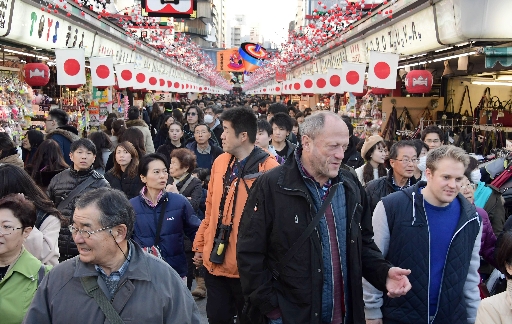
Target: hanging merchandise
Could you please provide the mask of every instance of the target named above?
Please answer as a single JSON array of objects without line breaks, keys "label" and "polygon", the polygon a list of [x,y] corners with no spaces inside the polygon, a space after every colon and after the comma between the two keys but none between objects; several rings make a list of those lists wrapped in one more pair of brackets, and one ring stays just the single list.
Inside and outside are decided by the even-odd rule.
[{"label": "hanging merchandise", "polygon": [[442,121],[446,122],[446,120],[450,120],[454,118],[454,105],[453,98],[451,98],[445,103],[444,110],[442,111],[437,111],[436,116],[438,121]]},{"label": "hanging merchandise", "polygon": [[23,68],[23,72],[26,83],[33,88],[40,87],[47,85],[50,79],[50,69],[46,64],[42,63],[27,63]]},{"label": "hanging merchandise", "polygon": [[492,124],[498,124],[504,127],[512,127],[512,99],[510,99],[504,103],[496,96],[491,98],[491,104],[493,108],[491,113],[492,119]]},{"label": "hanging merchandise", "polygon": [[490,88],[487,86],[474,112],[475,123],[478,125],[484,125],[491,124],[492,115],[491,98]]},{"label": "hanging merchandise", "polygon": [[368,86],[389,89],[395,89],[396,85],[396,72],[398,68],[399,55],[391,53],[385,53],[370,51],[369,65],[368,72]]},{"label": "hanging merchandise", "polygon": [[85,50],[82,48],[75,49],[55,49],[57,73],[57,84],[62,85],[71,86],[75,86],[82,85],[86,83],[85,67]]},{"label": "hanging merchandise", "polygon": [[421,94],[430,93],[433,83],[433,77],[431,72],[426,70],[411,70],[406,76],[405,83],[407,92],[411,94]]},{"label": "hanging merchandise", "polygon": [[113,61],[113,57],[92,57],[89,59],[90,63],[92,86],[96,87],[100,89],[104,89],[115,84]]}]

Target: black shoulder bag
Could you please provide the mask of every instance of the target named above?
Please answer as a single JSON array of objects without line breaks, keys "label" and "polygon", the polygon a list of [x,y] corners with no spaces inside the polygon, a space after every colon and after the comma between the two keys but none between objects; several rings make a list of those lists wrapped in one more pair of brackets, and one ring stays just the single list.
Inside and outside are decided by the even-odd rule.
[{"label": "black shoulder bag", "polygon": [[334,186],[329,192],[328,196],[327,196],[316,215],[306,229],[301,235],[293,244],[281,260],[279,260],[272,272],[274,279],[278,278],[283,268],[287,265],[289,261],[301,247],[310,236],[313,232],[318,224],[319,224],[320,220],[324,215],[327,208],[330,204],[334,196],[338,186]]}]

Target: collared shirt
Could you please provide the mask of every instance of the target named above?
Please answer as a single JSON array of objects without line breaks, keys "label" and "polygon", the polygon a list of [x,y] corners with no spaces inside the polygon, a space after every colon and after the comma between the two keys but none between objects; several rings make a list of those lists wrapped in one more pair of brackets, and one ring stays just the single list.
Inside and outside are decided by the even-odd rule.
[{"label": "collared shirt", "polygon": [[109,299],[113,298],[117,289],[121,278],[127,270],[129,265],[132,253],[132,249],[130,249],[128,244],[129,252],[128,250],[128,255],[125,261],[119,269],[119,270],[113,272],[109,275],[106,274],[103,269],[98,265],[94,265],[96,270],[105,283],[109,292]]},{"label": "collared shirt", "polygon": [[411,179],[409,178],[406,184],[402,187],[398,186],[395,181],[393,174],[391,177],[392,179],[392,184],[395,190],[396,191],[400,191],[410,186],[411,184]]},{"label": "collared shirt", "polygon": [[163,196],[165,192],[163,189],[157,196],[156,204],[155,204],[146,196],[147,192],[147,188],[145,185],[141,190],[140,195],[151,208],[155,208],[158,204],[158,203]]},{"label": "collared shirt", "polygon": [[197,152],[200,154],[210,154],[211,152],[211,146],[208,144],[207,148],[203,149],[200,148],[198,144],[197,146]]}]

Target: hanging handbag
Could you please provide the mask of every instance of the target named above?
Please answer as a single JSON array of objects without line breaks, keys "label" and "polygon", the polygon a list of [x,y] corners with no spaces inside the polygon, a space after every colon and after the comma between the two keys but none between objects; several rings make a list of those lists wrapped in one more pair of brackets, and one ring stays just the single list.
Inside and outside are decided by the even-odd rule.
[{"label": "hanging handbag", "polygon": [[[494,109],[491,111],[492,117],[492,124],[499,124],[505,127],[512,127],[512,113],[511,109],[512,103],[512,99],[503,104],[498,97],[492,97],[492,105]],[[507,109],[508,106],[508,111]]]},{"label": "hanging handbag", "polygon": [[484,93],[477,106],[475,110],[473,115],[476,120],[475,123],[479,125],[484,125],[491,124],[492,122],[492,117],[490,109],[491,96],[490,89],[488,86],[484,91]]},{"label": "hanging handbag", "polygon": [[387,122],[385,127],[382,133],[382,138],[385,140],[395,141],[395,135],[397,127],[398,121],[397,115],[397,111],[395,106],[392,106],[392,111]]},{"label": "hanging handbag", "polygon": [[[472,124],[473,122],[473,118],[472,113],[473,115],[473,111],[469,90],[469,88],[466,84],[463,95],[460,102],[459,108],[459,112],[456,114],[455,119],[461,120],[465,125]],[[461,113],[464,103],[466,96],[468,99],[470,110],[466,109],[462,115]]]},{"label": "hanging handbag", "polygon": [[[453,119],[454,117],[454,107],[453,98],[450,98],[446,103],[443,111],[437,111],[436,116],[438,121],[445,120]],[[448,109],[451,108],[451,111]]]}]

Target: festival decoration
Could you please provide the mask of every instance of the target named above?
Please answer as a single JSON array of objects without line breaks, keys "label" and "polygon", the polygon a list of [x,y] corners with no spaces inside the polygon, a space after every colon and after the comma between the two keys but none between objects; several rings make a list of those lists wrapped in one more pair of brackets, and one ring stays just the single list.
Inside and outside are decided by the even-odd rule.
[{"label": "festival decoration", "polygon": [[407,75],[405,80],[406,90],[409,94],[421,94],[428,93],[431,91],[433,83],[433,77],[431,72],[427,70],[411,70]]},{"label": "festival decoration", "polygon": [[78,87],[86,83],[85,70],[85,50],[82,48],[75,49],[55,49],[56,60],[57,78],[57,85],[65,85],[71,88],[72,86]]},{"label": "festival decoration", "polygon": [[368,72],[368,86],[375,87],[387,89],[395,89],[396,85],[396,72],[398,68],[399,55],[392,53],[385,53],[370,51],[369,67]]},{"label": "festival decoration", "polygon": [[366,64],[361,63],[357,63],[343,62],[340,80],[340,88],[342,92],[362,92],[365,81],[365,76]]},{"label": "festival decoration", "polygon": [[244,62],[244,67],[246,72],[252,72],[261,67],[268,54],[265,48],[261,47],[261,45],[253,43],[242,43],[239,49],[239,53]]},{"label": "festival decoration", "polygon": [[25,79],[25,82],[33,88],[40,87],[47,85],[49,81],[50,77],[50,72],[49,68],[46,64],[42,63],[29,63],[24,66],[23,71]]},{"label": "festival decoration", "polygon": [[113,57],[92,57],[89,58],[91,73],[91,79],[92,85],[100,89],[104,89],[110,86],[115,85],[114,71],[113,64]]}]

